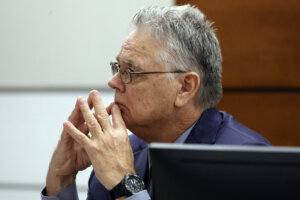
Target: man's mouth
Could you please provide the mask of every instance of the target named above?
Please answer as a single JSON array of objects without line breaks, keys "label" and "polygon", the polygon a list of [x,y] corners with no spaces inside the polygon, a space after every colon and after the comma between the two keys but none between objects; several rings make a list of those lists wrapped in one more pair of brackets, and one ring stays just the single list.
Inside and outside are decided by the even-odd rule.
[{"label": "man's mouth", "polygon": [[121,113],[123,113],[126,108],[123,104],[117,101],[114,102],[119,106]]}]

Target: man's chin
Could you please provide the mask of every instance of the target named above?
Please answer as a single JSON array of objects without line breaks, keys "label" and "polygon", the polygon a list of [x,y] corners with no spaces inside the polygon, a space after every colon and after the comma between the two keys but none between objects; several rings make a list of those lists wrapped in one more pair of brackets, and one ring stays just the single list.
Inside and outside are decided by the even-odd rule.
[{"label": "man's chin", "polygon": [[128,116],[124,113],[122,115],[123,120],[125,123],[127,129],[129,129],[129,130],[133,128],[132,120],[130,120]]},{"label": "man's chin", "polygon": [[130,117],[129,112],[128,114],[128,110],[124,105],[120,104],[120,106],[118,103],[121,113],[121,117],[122,115],[123,120],[125,123],[127,129],[129,129],[133,126],[132,121],[133,121]]},{"label": "man's chin", "polygon": [[127,128],[127,124],[129,124],[129,121],[128,116],[125,111],[124,111],[121,109],[120,108],[122,118],[125,123],[125,124]]},{"label": "man's chin", "polygon": [[122,113],[122,117],[124,122],[125,122],[126,127],[127,129],[129,125],[130,127],[130,121],[127,117],[125,113]]}]

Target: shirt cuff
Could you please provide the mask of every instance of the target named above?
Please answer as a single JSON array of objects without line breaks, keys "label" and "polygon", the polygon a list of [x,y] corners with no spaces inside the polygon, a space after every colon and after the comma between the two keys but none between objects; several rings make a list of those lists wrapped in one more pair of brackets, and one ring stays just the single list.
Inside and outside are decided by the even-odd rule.
[{"label": "shirt cuff", "polygon": [[41,199],[44,200],[68,200],[70,199],[75,200],[79,200],[77,192],[76,181],[69,186],[57,193],[56,196],[46,196],[46,187],[42,190],[41,195]]},{"label": "shirt cuff", "polygon": [[151,200],[151,196],[150,198],[148,191],[147,193],[147,190],[143,190],[125,199],[128,200]]}]

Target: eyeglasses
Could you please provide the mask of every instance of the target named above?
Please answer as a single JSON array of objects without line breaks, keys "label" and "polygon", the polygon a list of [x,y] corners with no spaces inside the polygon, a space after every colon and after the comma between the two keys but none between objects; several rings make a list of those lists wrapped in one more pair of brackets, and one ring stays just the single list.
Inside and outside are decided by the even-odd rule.
[{"label": "eyeglasses", "polygon": [[121,66],[120,65],[118,62],[110,62],[112,73],[113,76],[119,72],[120,72],[120,76],[123,83],[126,84],[130,83],[132,81],[132,77],[133,75],[142,74],[149,74],[166,73],[186,73],[185,71],[179,70],[168,72],[155,71],[153,72],[135,72],[131,69],[129,68],[125,68]]}]

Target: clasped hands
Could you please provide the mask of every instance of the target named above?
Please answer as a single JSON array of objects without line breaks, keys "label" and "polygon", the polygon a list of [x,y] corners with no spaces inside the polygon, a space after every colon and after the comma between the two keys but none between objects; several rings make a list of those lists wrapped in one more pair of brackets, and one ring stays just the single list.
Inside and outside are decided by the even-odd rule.
[{"label": "clasped hands", "polygon": [[[106,108],[104,106],[98,91],[92,90],[87,100],[81,97],[78,98],[74,109],[68,120],[64,122],[61,137],[51,159],[47,176],[46,187],[48,196],[54,196],[58,192],[74,182],[78,171],[83,170],[92,164],[96,176],[106,189],[110,190],[120,182],[127,173],[135,173],[134,166],[134,160],[131,146],[130,145],[126,127],[122,117],[118,105],[113,103]],[[112,124],[109,118],[110,113],[112,116]],[[90,110],[94,107],[94,113]]]}]

